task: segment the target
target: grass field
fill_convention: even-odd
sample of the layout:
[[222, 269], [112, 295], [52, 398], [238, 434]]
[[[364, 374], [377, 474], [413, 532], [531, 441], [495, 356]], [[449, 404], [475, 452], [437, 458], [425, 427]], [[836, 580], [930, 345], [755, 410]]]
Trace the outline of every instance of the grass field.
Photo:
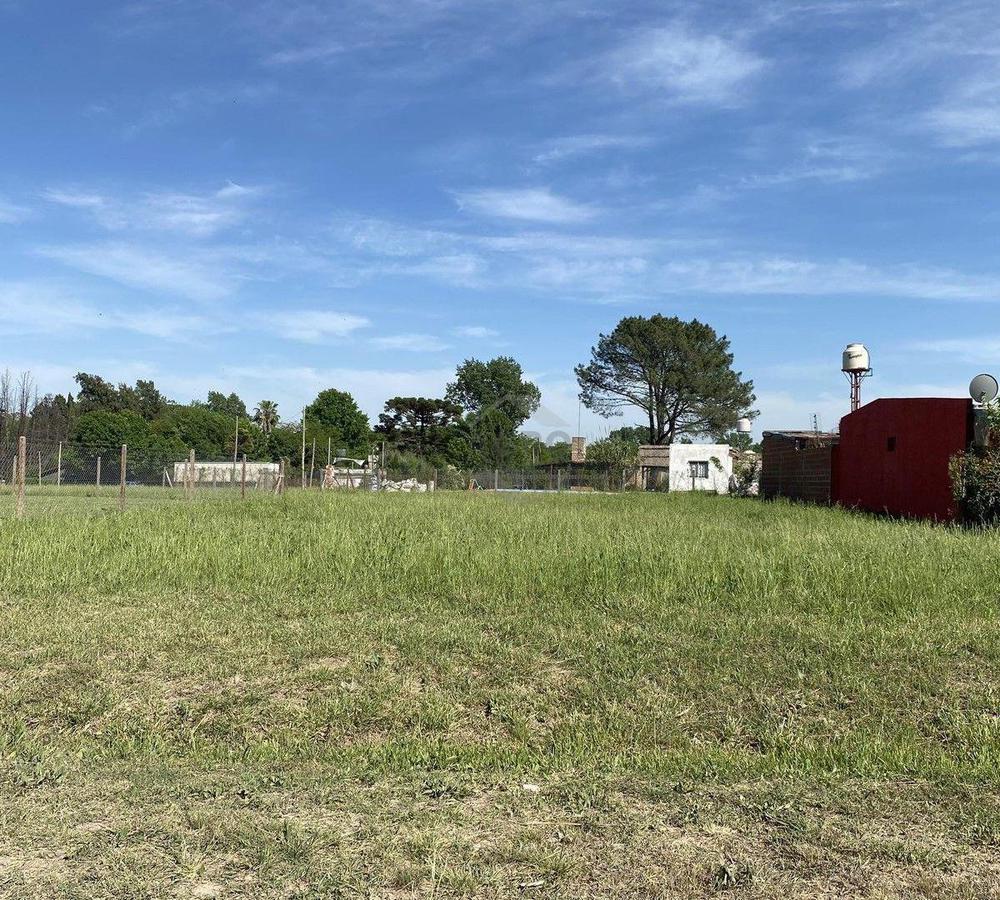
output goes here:
[[300, 495], [136, 504], [124, 515], [81, 501], [3, 523], [0, 576], [0, 896], [22, 898], [687, 897], [994, 897], [1000, 890], [1000, 576], [995, 535], [881, 521], [826, 509], [687, 495]]

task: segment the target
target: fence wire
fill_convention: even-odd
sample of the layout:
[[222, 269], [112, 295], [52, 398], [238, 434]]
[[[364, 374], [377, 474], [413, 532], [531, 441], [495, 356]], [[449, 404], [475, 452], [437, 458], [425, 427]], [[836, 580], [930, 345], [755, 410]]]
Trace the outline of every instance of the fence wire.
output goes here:
[[466, 472], [450, 467], [416, 472], [398, 469], [307, 466], [304, 472], [291, 459], [278, 462], [237, 459], [200, 459], [194, 450], [182, 459], [161, 452], [144, 452], [142, 448], [84, 448], [67, 441], [62, 443], [25, 438], [23, 452], [18, 437], [0, 443], [0, 516], [16, 515], [21, 504], [28, 515], [52, 512], [90, 512], [191, 500], [263, 494], [277, 495], [289, 490], [340, 491], [430, 492], [436, 490], [462, 490], [554, 492], [565, 491], [621, 491], [637, 487], [636, 470], [593, 466], [545, 466], [517, 469], [497, 469]]

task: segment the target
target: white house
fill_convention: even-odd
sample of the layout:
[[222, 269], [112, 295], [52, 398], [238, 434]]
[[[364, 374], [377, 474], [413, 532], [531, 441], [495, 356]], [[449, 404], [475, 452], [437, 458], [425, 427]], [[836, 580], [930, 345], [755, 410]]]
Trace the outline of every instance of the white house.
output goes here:
[[672, 443], [669, 447], [645, 445], [640, 448], [641, 483], [650, 489], [666, 480], [670, 491], [706, 491], [724, 494], [729, 492], [730, 480], [733, 473], [733, 454], [728, 444], [686, 444]]
[[675, 443], [670, 445], [669, 474], [669, 490], [674, 491], [707, 491], [721, 494], [728, 493], [730, 481], [733, 471], [733, 462], [730, 445], [724, 444], [681, 444]]

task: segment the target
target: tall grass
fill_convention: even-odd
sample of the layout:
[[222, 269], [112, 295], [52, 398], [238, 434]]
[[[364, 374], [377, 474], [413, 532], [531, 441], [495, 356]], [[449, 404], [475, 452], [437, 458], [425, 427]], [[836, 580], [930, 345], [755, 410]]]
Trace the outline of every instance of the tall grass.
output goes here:
[[[37, 708], [49, 679], [40, 675], [39, 694], [20, 686], [0, 702], [0, 741], [44, 740], [78, 754], [217, 753], [284, 758], [343, 757], [376, 769], [446, 764], [475, 767], [578, 767], [731, 778], [787, 772], [895, 776], [994, 778], [999, 757], [996, 605], [1000, 587], [993, 536], [868, 518], [825, 509], [697, 496], [302, 495], [292, 494], [171, 504], [89, 516], [41, 515], [8, 524], [0, 559], [0, 592], [8, 625], [0, 664], [15, 680], [28, 659], [69, 671], [54, 688], [69, 707]], [[208, 685], [191, 697], [192, 716], [210, 719], [193, 733], [167, 726], [162, 707], [176, 682]], [[29, 737], [16, 724], [28, 712], [40, 723]], [[235, 677], [254, 687], [233, 692], [221, 687]]]

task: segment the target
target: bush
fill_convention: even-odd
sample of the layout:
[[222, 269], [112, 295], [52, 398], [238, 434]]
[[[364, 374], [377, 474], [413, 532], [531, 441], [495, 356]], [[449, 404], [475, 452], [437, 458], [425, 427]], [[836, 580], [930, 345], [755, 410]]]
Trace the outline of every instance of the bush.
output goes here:
[[1000, 452], [995, 447], [980, 450], [975, 449], [959, 454], [952, 460], [950, 469], [953, 491], [962, 521], [970, 525], [992, 526], [1000, 524]]
[[985, 419], [985, 432], [983, 446], [974, 447], [952, 458], [949, 469], [953, 493], [961, 519], [967, 525], [992, 526], [1000, 524], [1000, 406], [990, 403], [982, 413]]

